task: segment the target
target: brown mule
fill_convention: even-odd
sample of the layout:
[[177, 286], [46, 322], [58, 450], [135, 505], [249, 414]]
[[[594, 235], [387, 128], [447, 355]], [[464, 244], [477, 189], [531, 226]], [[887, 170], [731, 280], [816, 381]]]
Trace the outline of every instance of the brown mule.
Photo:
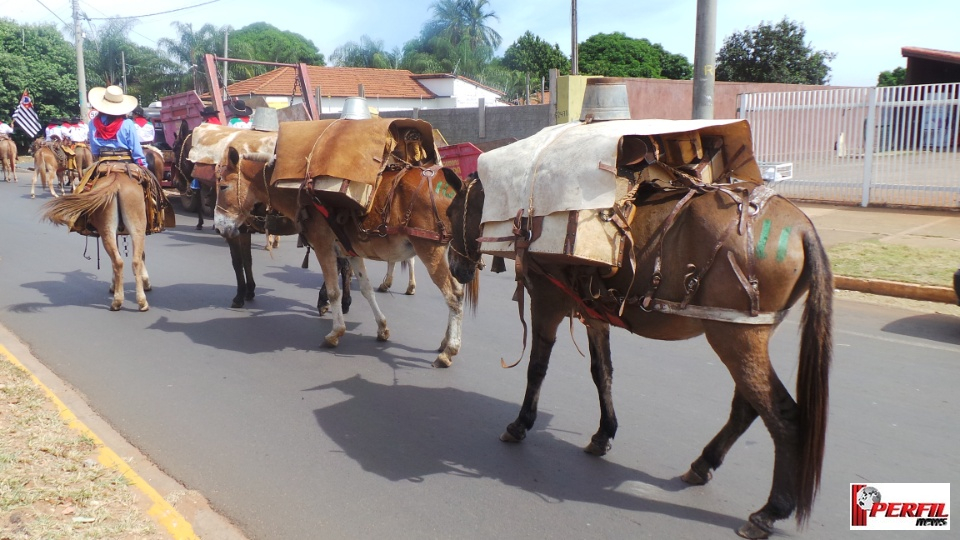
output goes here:
[[38, 139], [30, 148], [34, 158], [34, 173], [31, 185], [31, 198], [35, 198], [35, 188], [38, 178], [41, 182], [42, 189], [46, 189], [49, 187], [50, 192], [53, 197], [59, 197], [55, 190], [54, 180], [56, 180], [60, 187], [60, 195], [65, 194], [65, 161], [59, 159], [54, 149], [49, 144], [44, 144], [42, 140]]
[[[643, 195], [636, 199], [637, 216], [630, 225], [635, 271], [627, 264], [611, 277], [606, 277], [594, 267], [546, 262], [529, 253], [521, 259], [523, 270], [518, 275], [531, 298], [532, 344], [526, 394], [518, 417], [500, 438], [511, 443], [522, 440], [536, 419], [538, 397], [561, 320], [575, 312], [586, 324], [591, 360], [591, 372], [600, 397], [600, 427], [584, 450], [595, 455], [605, 455], [618, 427], [611, 394], [612, 368], [609, 334], [611, 323], [650, 339], [683, 340], [704, 334], [734, 379], [735, 387], [729, 420], [682, 477], [689, 484], [705, 484], [722, 462], [728, 450], [759, 415], [770, 433], [775, 447], [773, 483], [767, 503], [750, 517], [737, 533], [746, 538], [767, 538], [775, 521], [795, 514], [800, 527], [807, 521], [819, 486], [824, 451], [831, 352], [832, 278], [828, 259], [811, 221], [789, 201], [754, 183], [728, 186], [729, 194], [709, 188], [688, 199], [684, 190]], [[451, 272], [461, 284], [475, 281], [480, 263], [481, 214], [484, 202], [483, 186], [478, 178], [461, 186], [451, 180], [457, 192], [448, 212], [454, 230], [449, 253]], [[769, 359], [769, 341], [785, 312], [806, 293], [802, 323], [796, 402], [777, 376]], [[741, 222], [759, 227], [756, 241], [736, 227]], [[707, 268], [693, 281], [688, 264]], [[755, 277], [755, 281], [740, 279], [744, 268]], [[658, 277], [654, 280], [654, 267], [659, 258]], [[753, 282], [759, 295], [747, 292]]]
[[[268, 204], [290, 219], [300, 219], [302, 231], [309, 244], [314, 250], [324, 276], [337, 276], [337, 235], [322, 214], [322, 208], [309, 203], [310, 197], [301, 197], [297, 190], [268, 187], [270, 154], [240, 154], [230, 147], [223, 163], [215, 217], [216, 228], [226, 236], [234, 235], [249, 216], [252, 208], [259, 203]], [[451, 277], [445, 254], [446, 242], [399, 231], [381, 236], [367, 226], [367, 233], [362, 232], [359, 223], [346, 223], [344, 232], [357, 256], [349, 256], [350, 265], [360, 280], [361, 291], [373, 311], [378, 325], [377, 339], [383, 341], [389, 338], [388, 322], [377, 304], [363, 259], [400, 262], [416, 255], [424, 264], [434, 283], [442, 293], [449, 311], [447, 326], [434, 367], [449, 367], [460, 348], [463, 307], [463, 288]], [[403, 222], [405, 210], [410, 209], [406, 230], [435, 231], [438, 224], [431, 205], [430, 191], [440, 180], [431, 170], [414, 167], [385, 173], [382, 182], [386, 187], [395, 183], [404, 186], [395, 190], [396, 199], [386, 205], [387, 189], [378, 190], [372, 208], [390, 208], [387, 224]], [[332, 309], [333, 329], [324, 339], [326, 346], [335, 347], [346, 331], [346, 327], [339, 301], [342, 293], [336, 279], [324, 279]], [[443, 216], [450, 199], [436, 196], [437, 212]], [[380, 212], [370, 212], [371, 219], [378, 220], [381, 216]], [[449, 222], [443, 221], [443, 227], [449, 232]]]
[[81, 218], [85, 219], [88, 227], [93, 229], [100, 238], [112, 262], [113, 274], [110, 291], [114, 296], [109, 310], [116, 311], [121, 308], [124, 296], [123, 287], [123, 259], [117, 243], [117, 234], [127, 234], [131, 237], [133, 249], [131, 258], [136, 287], [136, 300], [140, 311], [147, 311], [149, 307], [145, 294], [151, 287], [145, 262], [144, 247], [148, 223], [144, 190], [140, 183], [125, 172], [127, 169], [122, 163], [111, 169], [109, 173], [97, 180], [92, 189], [67, 195], [45, 203], [43, 217], [54, 224], [72, 227]]
[[0, 168], [2, 168], [5, 182], [17, 182], [16, 170], [17, 154], [17, 147], [15, 142], [9, 138], [4, 137], [0, 139]]

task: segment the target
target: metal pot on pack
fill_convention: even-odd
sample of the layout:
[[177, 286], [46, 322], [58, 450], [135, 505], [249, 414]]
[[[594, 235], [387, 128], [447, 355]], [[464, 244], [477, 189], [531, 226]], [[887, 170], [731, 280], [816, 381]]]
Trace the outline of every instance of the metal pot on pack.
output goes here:
[[626, 85], [620, 78], [593, 78], [588, 79], [583, 98], [580, 121], [584, 122], [618, 120], [631, 120]]
[[356, 120], [363, 119], [371, 119], [372, 117], [364, 97], [350, 97], [345, 100], [343, 108], [341, 112], [340, 119], [347, 119]]

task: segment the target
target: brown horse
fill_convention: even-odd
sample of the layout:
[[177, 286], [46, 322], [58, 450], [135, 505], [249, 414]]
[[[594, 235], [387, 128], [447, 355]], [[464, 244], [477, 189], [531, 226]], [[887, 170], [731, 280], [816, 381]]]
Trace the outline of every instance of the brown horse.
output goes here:
[[117, 234], [129, 234], [132, 240], [133, 252], [131, 257], [136, 287], [136, 298], [140, 311], [147, 311], [149, 307], [144, 291], [149, 291], [151, 287], [145, 263], [144, 246], [147, 227], [147, 212], [143, 189], [138, 181], [127, 174], [127, 169], [122, 164], [111, 168], [108, 174], [97, 180], [92, 189], [67, 195], [44, 204], [44, 218], [55, 224], [73, 227], [78, 219], [85, 218], [88, 226], [93, 228], [101, 239], [104, 247], [112, 261], [113, 275], [110, 291], [114, 296], [109, 310], [116, 311], [120, 309], [124, 299], [123, 282], [123, 259], [117, 243]]
[[[463, 299], [463, 288], [451, 277], [445, 254], [446, 242], [409, 233], [416, 230], [436, 231], [438, 217], [444, 216], [449, 199], [436, 197], [436, 216], [431, 203], [430, 191], [439, 179], [433, 175], [434, 170], [414, 167], [386, 172], [382, 180], [384, 186], [396, 184], [402, 187], [395, 190], [396, 199], [387, 204], [389, 196], [386, 189], [377, 190], [373, 203], [373, 208], [390, 208], [388, 223], [403, 223], [405, 209], [410, 209], [406, 229], [380, 236], [368, 226], [365, 234], [358, 223], [347, 223], [342, 231], [356, 255], [349, 256], [350, 265], [360, 280], [361, 291], [373, 311], [378, 325], [377, 340], [384, 341], [390, 337], [387, 322], [377, 303], [363, 260], [404, 261], [415, 255], [423, 262], [436, 286], [440, 289], [449, 310], [448, 323], [434, 367], [449, 367], [460, 348]], [[216, 228], [225, 236], [235, 235], [255, 204], [268, 203], [283, 215], [300, 221], [304, 236], [314, 250], [324, 276], [337, 276], [337, 235], [321, 212], [329, 210], [311, 203], [310, 197], [304, 197], [296, 190], [267, 185], [272, 172], [272, 155], [258, 154], [240, 154], [230, 147], [224, 163], [215, 215]], [[341, 289], [336, 279], [325, 279], [325, 286], [332, 306], [333, 328], [324, 341], [327, 346], [336, 347], [347, 329], [339, 304]], [[441, 226], [449, 231], [449, 223], [443, 221]]]
[[59, 184], [61, 195], [65, 194], [65, 159], [59, 159], [55, 147], [49, 144], [45, 144], [41, 138], [32, 143], [31, 149], [34, 159], [34, 173], [31, 185], [31, 198], [35, 198], [35, 188], [38, 178], [41, 182], [42, 189], [49, 189], [52, 197], [60, 197], [55, 193], [54, 179]]
[[0, 168], [2, 168], [5, 182], [13, 182], [17, 182], [16, 172], [17, 150], [16, 142], [9, 138], [4, 137], [0, 139]]
[[[529, 294], [533, 337], [526, 392], [518, 417], [500, 438], [510, 443], [522, 440], [536, 419], [538, 398], [560, 322], [575, 312], [587, 327], [592, 375], [600, 397], [600, 427], [584, 450], [595, 455], [605, 455], [618, 427], [611, 394], [612, 369], [609, 334], [611, 323], [642, 337], [663, 340], [682, 340], [704, 334], [733, 377], [735, 388], [729, 420], [681, 478], [694, 486], [708, 482], [732, 445], [759, 415], [776, 445], [773, 484], [767, 503], [737, 531], [745, 538], [767, 538], [776, 520], [787, 518], [795, 511], [801, 528], [809, 516], [819, 485], [824, 450], [831, 351], [832, 278], [828, 259], [811, 221], [793, 204], [764, 187], [751, 183], [693, 190], [643, 191], [633, 200], [638, 212], [629, 227], [631, 243], [625, 250], [635, 265], [626, 264], [611, 276], [595, 267], [549, 261], [533, 253], [519, 256], [518, 278]], [[472, 179], [462, 186], [451, 180], [457, 192], [448, 212], [454, 230], [449, 253], [451, 272], [462, 283], [474, 282], [480, 266], [482, 241], [480, 224], [485, 195], [480, 179]], [[796, 402], [774, 372], [769, 356], [768, 343], [784, 313], [805, 294]], [[517, 299], [522, 302], [523, 292], [518, 287]]]

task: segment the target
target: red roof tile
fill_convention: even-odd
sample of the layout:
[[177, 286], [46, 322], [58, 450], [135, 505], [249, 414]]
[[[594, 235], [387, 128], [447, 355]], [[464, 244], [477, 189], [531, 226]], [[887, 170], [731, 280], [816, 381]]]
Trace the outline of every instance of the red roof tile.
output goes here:
[[[358, 85], [363, 84], [365, 97], [397, 98], [433, 98], [438, 97], [416, 81], [415, 76], [407, 70], [388, 70], [382, 69], [308, 66], [308, 74], [315, 93], [315, 87], [320, 86], [322, 96], [345, 97], [356, 96], [358, 92]], [[237, 96], [278, 96], [301, 95], [299, 88], [293, 93], [296, 78], [294, 69], [290, 67], [281, 67], [267, 73], [230, 85], [227, 90], [230, 95]]]

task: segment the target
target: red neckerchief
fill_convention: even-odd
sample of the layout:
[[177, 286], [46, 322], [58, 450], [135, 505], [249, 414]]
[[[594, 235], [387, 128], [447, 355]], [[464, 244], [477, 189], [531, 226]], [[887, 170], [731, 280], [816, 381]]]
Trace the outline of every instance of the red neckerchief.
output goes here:
[[204, 121], [204, 123], [216, 124], [221, 125], [221, 123], [218, 117], [214, 116], [209, 116], [211, 117], [207, 117]]
[[144, 117], [136, 117], [134, 120], [136, 124], [140, 127], [143, 127], [148, 122], [146, 118]]
[[241, 117], [236, 117], [238, 118], [244, 122], [247, 123], [250, 121], [250, 117], [248, 116], [239, 116]]
[[121, 127], [123, 122], [123, 117], [113, 117], [113, 121], [109, 124], [105, 125], [101, 122], [104, 115], [99, 115], [94, 118], [95, 133], [95, 137], [104, 140], [111, 140], [116, 139], [117, 134]]

